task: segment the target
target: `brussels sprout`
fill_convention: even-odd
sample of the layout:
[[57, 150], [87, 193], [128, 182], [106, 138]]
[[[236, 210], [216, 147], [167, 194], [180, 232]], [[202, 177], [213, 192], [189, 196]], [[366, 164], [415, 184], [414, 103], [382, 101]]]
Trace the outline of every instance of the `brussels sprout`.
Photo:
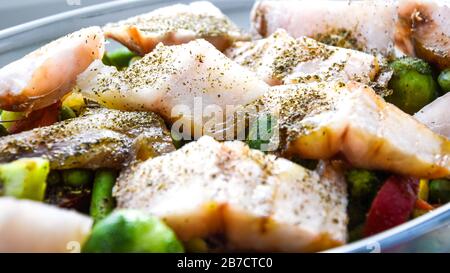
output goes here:
[[439, 76], [438, 79], [439, 86], [440, 86], [442, 91], [445, 92], [445, 93], [450, 91], [450, 69], [445, 69], [447, 70], [442, 71]]
[[148, 215], [142, 212], [134, 210], [119, 210], [114, 212], [96, 224], [93, 229], [82, 250], [83, 252], [106, 253], [179, 253], [184, 251], [183, 247], [173, 231], [163, 222], [157, 218]]
[[370, 197], [374, 197], [381, 184], [381, 182], [375, 173], [367, 170], [354, 169], [347, 172], [346, 177], [347, 181], [349, 185], [349, 190], [352, 197], [357, 198], [363, 198]]
[[69, 107], [63, 105], [60, 110], [58, 118], [59, 121], [63, 121], [69, 119], [71, 119], [77, 117], [77, 116], [73, 110]]
[[404, 57], [394, 61], [390, 65], [394, 73], [392, 78], [389, 83], [389, 87], [393, 90], [393, 94], [385, 98], [388, 102], [392, 103], [407, 113], [411, 114], [415, 113], [431, 102], [437, 97], [438, 91], [438, 87], [432, 75], [432, 69], [427, 63], [420, 59], [409, 57]]
[[448, 202], [450, 202], [450, 180], [444, 179], [438, 179], [436, 180], [431, 180], [429, 184], [429, 198], [430, 202], [440, 204], [444, 204]]
[[38, 201], [42, 201], [44, 198], [46, 186], [46, 181], [49, 170], [49, 162], [47, 159], [39, 158], [24, 158], [9, 163], [1, 164], [0, 167], [0, 195], [12, 196], [18, 198], [29, 199]]
[[117, 67], [119, 70], [128, 67], [132, 58], [136, 57], [137, 55], [126, 48], [124, 47], [123, 47], [113, 51], [105, 53], [105, 54], [102, 60], [104, 64]]

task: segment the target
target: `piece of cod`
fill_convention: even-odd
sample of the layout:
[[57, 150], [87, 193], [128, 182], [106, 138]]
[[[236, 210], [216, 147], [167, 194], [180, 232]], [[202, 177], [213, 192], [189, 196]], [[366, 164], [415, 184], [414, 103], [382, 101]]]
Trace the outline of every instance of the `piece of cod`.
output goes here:
[[139, 15], [131, 18], [114, 23], [107, 24], [104, 28], [105, 36], [116, 40], [139, 54], [144, 55], [152, 51], [158, 43], [162, 42], [167, 45], [173, 45], [182, 44], [200, 38], [207, 40], [220, 50], [224, 50], [235, 41], [244, 40], [249, 40], [249, 36], [245, 34], [228, 18], [216, 7], [209, 2], [203, 1], [190, 3], [189, 5], [179, 4], [161, 8], [148, 13]]
[[250, 42], [237, 42], [225, 52], [226, 55], [239, 64], [252, 70], [262, 79], [271, 85], [275, 85], [321, 81], [327, 81], [339, 79], [344, 81], [353, 80], [368, 84], [373, 84], [382, 87], [386, 87], [391, 73], [382, 67], [384, 61], [378, 57], [358, 51], [354, 50], [330, 46], [324, 44], [303, 36], [296, 39], [291, 36], [283, 29], [279, 29], [267, 38]]
[[329, 159], [341, 154], [355, 167], [384, 170], [400, 174], [422, 178], [436, 178], [450, 176], [450, 140], [433, 132], [414, 118], [400, 110], [392, 104], [387, 103], [368, 86], [355, 82], [344, 83], [337, 81], [272, 87], [270, 91], [248, 106], [259, 109], [255, 116], [270, 115], [275, 121], [275, 133], [270, 137], [268, 146], [277, 154], [288, 156], [296, 155], [302, 158], [317, 159]]
[[211, 121], [215, 124], [216, 118], [208, 118], [209, 114], [220, 112], [233, 112], [237, 107], [251, 102], [258, 98], [268, 90], [269, 86], [252, 72], [230, 60], [207, 41], [199, 39], [182, 45], [170, 46], [158, 45], [156, 49], [123, 71], [119, 71], [114, 67], [104, 65], [101, 61], [95, 62], [82, 74], [78, 78], [77, 82], [83, 95], [87, 98], [97, 102], [106, 107], [131, 111], [152, 111], [158, 113], [167, 121], [185, 125], [186, 136], [200, 136], [204, 134], [204, 125]]
[[284, 29], [295, 38], [306, 36], [331, 45], [355, 49], [372, 53], [380, 53], [384, 55], [392, 55], [394, 51], [395, 26], [397, 19], [397, 7], [394, 0], [380, 1], [373, 0], [365, 1], [342, 1], [320, 0], [311, 1], [305, 0], [293, 1], [284, 0], [280, 1], [257, 1], [252, 9], [251, 20], [253, 32], [265, 37], [270, 35], [280, 28]]
[[287, 160], [250, 149], [243, 143], [238, 141], [219, 143], [207, 135], [176, 151], [134, 166], [121, 174], [113, 192], [120, 208], [140, 209], [163, 219], [176, 233], [179, 238], [185, 241], [192, 239], [220, 235], [225, 238], [226, 248], [230, 250], [247, 251], [294, 252], [317, 251], [344, 244], [347, 237], [346, 231], [347, 217], [346, 211], [347, 199], [345, 179], [340, 171], [340, 167], [322, 162], [318, 171], [310, 171]]

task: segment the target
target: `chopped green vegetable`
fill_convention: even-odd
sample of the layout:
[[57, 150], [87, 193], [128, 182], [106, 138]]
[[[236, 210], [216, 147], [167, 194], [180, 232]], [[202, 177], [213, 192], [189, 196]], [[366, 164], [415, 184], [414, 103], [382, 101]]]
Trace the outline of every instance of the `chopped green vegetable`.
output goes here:
[[438, 78], [438, 82], [440, 87], [443, 92], [449, 92], [450, 90], [450, 68], [441, 72]]
[[13, 125], [14, 121], [22, 119], [26, 116], [25, 115], [23, 112], [16, 112], [6, 111], [2, 111], [1, 116], [0, 114], [0, 119], [2, 122], [3, 128], [4, 126], [7, 130]]
[[137, 56], [137, 55], [126, 48], [124, 47], [118, 49], [111, 52], [106, 52], [102, 60], [104, 64], [117, 67], [119, 70], [128, 67], [129, 64], [132, 59], [133, 58]]
[[431, 180], [429, 184], [429, 199], [431, 203], [442, 204], [446, 204], [444, 203], [450, 202], [450, 180], [444, 179], [438, 179], [436, 180]]
[[0, 137], [8, 135], [8, 132], [6, 128], [1, 124], [0, 125]]
[[29, 199], [38, 201], [42, 201], [44, 198], [46, 186], [46, 181], [49, 170], [49, 162], [47, 159], [39, 158], [23, 158], [18, 160], [0, 165], [0, 176], [1, 194], [7, 196], [12, 196], [18, 198]]
[[62, 175], [63, 183], [69, 186], [72, 186], [77, 187], [85, 185], [91, 183], [93, 179], [93, 175], [92, 171], [85, 169], [71, 169], [67, 170], [62, 170]]
[[47, 178], [47, 185], [49, 186], [53, 186], [61, 183], [62, 181], [61, 175], [59, 171], [55, 170], [51, 170], [48, 175]]
[[58, 116], [59, 121], [63, 121], [69, 119], [71, 119], [77, 117], [76, 113], [69, 107], [63, 105], [60, 110], [59, 117]]
[[374, 197], [379, 188], [381, 184], [381, 182], [375, 173], [367, 170], [354, 169], [346, 173], [346, 177], [349, 187], [350, 195], [355, 198], [363, 198], [370, 197]]
[[393, 94], [385, 98], [387, 101], [392, 103], [404, 111], [410, 114], [414, 114], [435, 99], [438, 93], [438, 87], [432, 75], [432, 69], [426, 62], [420, 59], [409, 57], [404, 57], [394, 61], [390, 65], [394, 73], [392, 78], [389, 83], [389, 87], [393, 90]]
[[247, 137], [247, 143], [250, 148], [260, 150], [267, 151], [270, 140], [275, 132], [276, 118], [269, 114], [265, 114], [258, 117], [256, 121], [251, 124], [248, 136]]
[[130, 66], [141, 59], [143, 58], [139, 56], [136, 56], [134, 57], [130, 60], [129, 65]]
[[84, 245], [82, 251], [90, 253], [160, 253], [180, 253], [184, 251], [183, 247], [173, 231], [162, 221], [157, 218], [150, 216], [143, 212], [132, 210], [120, 210], [114, 212], [96, 224], [93, 229], [90, 236]]
[[114, 209], [115, 205], [115, 201], [112, 195], [112, 190], [116, 180], [117, 176], [117, 172], [113, 170], [98, 170], [95, 174], [90, 210], [90, 214], [96, 222], [104, 218]]

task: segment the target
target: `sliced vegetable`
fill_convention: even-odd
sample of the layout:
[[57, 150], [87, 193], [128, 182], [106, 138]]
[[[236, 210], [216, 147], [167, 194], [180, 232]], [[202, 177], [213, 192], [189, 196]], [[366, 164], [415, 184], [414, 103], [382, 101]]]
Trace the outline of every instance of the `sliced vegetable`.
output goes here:
[[257, 118], [255, 122], [250, 125], [249, 133], [247, 137], [247, 143], [250, 148], [265, 151], [269, 150], [268, 146], [273, 135], [275, 131], [276, 119], [272, 115], [268, 114], [263, 114]]
[[90, 209], [90, 214], [96, 222], [104, 218], [114, 209], [115, 205], [115, 201], [112, 195], [112, 190], [117, 178], [117, 172], [113, 170], [98, 170], [95, 174], [94, 183], [92, 193], [92, 197]]
[[0, 165], [0, 182], [2, 195], [25, 199], [29, 199], [38, 201], [42, 201], [44, 198], [46, 186], [46, 181], [49, 170], [49, 162], [47, 159], [39, 158], [24, 158], [12, 162]]
[[69, 119], [77, 117], [76, 113], [69, 107], [63, 105], [60, 110], [58, 119], [59, 121], [63, 121]]
[[22, 112], [16, 112], [6, 111], [2, 111], [0, 118], [2, 122], [3, 127], [7, 129], [8, 129], [13, 125], [15, 121], [23, 119], [25, 116], [26, 115]]
[[369, 236], [386, 230], [406, 222], [410, 217], [414, 209], [417, 198], [419, 184], [419, 180], [414, 178], [397, 176], [391, 176], [383, 185], [377, 194], [372, 204], [368, 214], [364, 230], [364, 235]]
[[439, 76], [438, 79], [439, 86], [440, 86], [442, 91], [445, 92], [449, 92], [450, 90], [450, 69], [445, 69], [447, 70], [442, 71]]
[[111, 214], [99, 222], [95, 225], [90, 236], [84, 245], [82, 251], [84, 252], [107, 253], [180, 253], [184, 251], [183, 247], [173, 231], [162, 221], [157, 218], [148, 215], [142, 212], [133, 210], [119, 210]]
[[64, 98], [64, 99], [62, 103], [62, 106], [68, 107], [74, 111], [78, 116], [86, 106], [84, 99], [81, 93], [77, 92], [73, 92]]
[[436, 179], [438, 180], [434, 180], [430, 181], [429, 190], [429, 199], [431, 203], [442, 204], [446, 204], [444, 203], [450, 202], [450, 180], [444, 179]]
[[429, 181], [426, 179], [420, 179], [419, 185], [419, 189], [418, 196], [421, 200], [427, 201], [428, 200], [429, 192]]
[[62, 178], [65, 185], [76, 187], [82, 186], [91, 183], [93, 179], [93, 172], [89, 170], [85, 169], [71, 169], [67, 170], [63, 170], [62, 173]]
[[432, 75], [432, 69], [427, 63], [420, 59], [409, 57], [404, 57], [394, 61], [390, 65], [394, 73], [389, 83], [389, 87], [393, 90], [393, 94], [385, 98], [387, 101], [392, 103], [404, 111], [410, 114], [414, 114], [425, 106], [433, 101], [437, 97], [438, 91], [438, 87]]
[[107, 52], [104, 56], [103, 59], [103, 63], [107, 65], [114, 66], [115, 66], [119, 69], [122, 69], [128, 67], [132, 58], [136, 57], [137, 55], [126, 48], [124, 47], [118, 49], [111, 52]]

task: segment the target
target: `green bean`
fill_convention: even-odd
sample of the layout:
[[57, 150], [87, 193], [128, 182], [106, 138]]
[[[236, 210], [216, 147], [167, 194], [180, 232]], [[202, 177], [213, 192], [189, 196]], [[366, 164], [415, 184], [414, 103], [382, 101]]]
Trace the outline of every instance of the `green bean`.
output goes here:
[[98, 170], [95, 174], [90, 210], [90, 214], [96, 222], [104, 218], [114, 209], [115, 205], [115, 201], [112, 195], [112, 190], [116, 180], [117, 176], [117, 172], [112, 170]]
[[59, 113], [59, 121], [63, 121], [69, 119], [77, 117], [77, 116], [73, 110], [69, 107], [65, 106], [62, 106]]
[[450, 202], [450, 180], [444, 179], [439, 179], [435, 180], [431, 180], [429, 184], [429, 199], [431, 203], [444, 204], [448, 202]]
[[441, 72], [438, 78], [438, 82], [440, 86], [442, 91], [445, 92], [445, 93], [450, 91], [450, 68]]
[[393, 90], [393, 94], [385, 98], [388, 102], [392, 103], [404, 111], [410, 114], [414, 114], [435, 99], [438, 93], [438, 87], [432, 75], [432, 69], [427, 63], [419, 59], [408, 57], [397, 59], [397, 60], [390, 64], [394, 72], [388, 86]]
[[112, 213], [102, 220], [99, 221], [93, 228], [90, 236], [82, 247], [82, 252], [95, 253], [130, 253], [134, 252], [143, 253], [177, 253], [184, 252], [183, 246], [177, 238], [174, 232], [161, 220], [157, 218], [140, 211], [132, 210], [119, 210]]
[[64, 170], [62, 171], [62, 175], [63, 183], [66, 185], [76, 187], [82, 186], [91, 183], [93, 178], [93, 174], [92, 171], [85, 169], [70, 169], [68, 170]]
[[38, 201], [42, 201], [44, 198], [46, 186], [46, 181], [49, 171], [49, 162], [47, 159], [39, 158], [24, 158], [8, 163], [0, 164], [0, 189], [2, 195], [11, 196], [18, 198], [24, 198]]

